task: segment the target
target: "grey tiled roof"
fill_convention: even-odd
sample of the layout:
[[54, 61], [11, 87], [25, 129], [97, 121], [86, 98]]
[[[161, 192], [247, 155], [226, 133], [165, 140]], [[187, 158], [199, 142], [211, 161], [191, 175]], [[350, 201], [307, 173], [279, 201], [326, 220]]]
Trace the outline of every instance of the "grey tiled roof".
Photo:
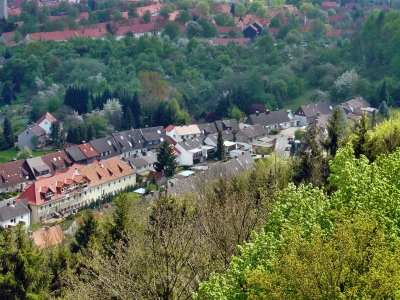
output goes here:
[[249, 138], [253, 138], [262, 135], [267, 134], [268, 132], [266, 129], [259, 124], [255, 124], [251, 126], [247, 126], [247, 127], [240, 130], [245, 136]]
[[119, 155], [119, 148], [116, 144], [115, 139], [111, 136], [107, 136], [105, 137], [96, 139], [89, 142], [91, 145], [100, 155], [105, 152], [107, 153], [110, 152], [110, 154], [106, 154], [108, 158], [114, 157]]
[[218, 132], [218, 130], [214, 122], [210, 123], [202, 124], [198, 124], [198, 126], [200, 130], [204, 135], [213, 134]]
[[300, 107], [296, 112], [297, 115], [300, 108], [303, 110], [305, 118], [306, 117], [313, 117], [317, 115], [317, 113], [324, 114], [329, 114], [333, 111], [333, 107], [332, 103], [328, 100], [324, 100], [320, 102], [319, 102], [302, 105]]
[[29, 175], [30, 175], [28, 171], [25, 167], [24, 164], [25, 164], [25, 160], [18, 160], [16, 161], [15, 161], [3, 164], [0, 164], [0, 187], [6, 187], [11, 186], [29, 181]]
[[201, 147], [203, 144], [203, 138], [192, 138], [194, 139], [189, 139], [183, 142], [184, 141], [177, 143], [178, 144], [187, 151]]
[[[10, 220], [10, 219], [19, 217], [25, 214], [30, 213], [30, 209], [28, 207], [28, 198], [21, 200], [14, 203], [13, 202], [12, 200], [6, 200], [0, 201], [0, 221], [5, 221]], [[9, 203], [9, 206], [6, 205]]]
[[84, 154], [79, 148], [78, 146], [74, 146], [72, 147], [66, 148], [65, 150], [68, 154], [74, 161], [74, 162], [78, 162], [84, 160], [86, 160], [86, 156]]
[[38, 125], [36, 124], [35, 124], [29, 127], [30, 132], [31, 131], [37, 136], [39, 137], [46, 133], [46, 131]]
[[142, 135], [144, 140], [148, 142], [149, 141], [161, 141], [161, 138], [164, 142], [166, 139], [166, 134], [165, 129], [161, 126], [157, 126], [159, 127], [143, 128], [141, 129]]
[[290, 122], [290, 120], [286, 111], [284, 110], [279, 110], [277, 111], [273, 111], [268, 114], [267, 113], [251, 114], [248, 118], [246, 122], [246, 123], [251, 124], [259, 124], [262, 126], [268, 126], [277, 124]]

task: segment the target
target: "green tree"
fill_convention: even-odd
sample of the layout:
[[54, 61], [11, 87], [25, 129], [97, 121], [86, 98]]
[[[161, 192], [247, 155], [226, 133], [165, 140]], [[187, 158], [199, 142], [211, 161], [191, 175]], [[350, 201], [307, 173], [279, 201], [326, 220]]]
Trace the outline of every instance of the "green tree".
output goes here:
[[180, 28], [178, 23], [174, 22], [170, 22], [166, 24], [164, 28], [164, 33], [169, 36], [171, 40], [173, 40], [177, 37], [179, 36], [180, 32]]
[[142, 17], [145, 23], [148, 24], [151, 22], [151, 12], [148, 10], [146, 10]]
[[90, 141], [94, 139], [96, 135], [96, 134], [93, 124], [88, 124], [86, 127], [86, 137], [88, 141]]
[[173, 176], [174, 173], [177, 166], [176, 157], [173, 148], [169, 145], [167, 141], [163, 141], [165, 142], [162, 142], [158, 150], [157, 157], [157, 162], [154, 163], [154, 167], [157, 172], [164, 172], [164, 174], [168, 177]]
[[22, 159], [26, 159], [30, 158], [32, 154], [32, 150], [27, 146], [24, 146], [23, 149], [20, 150], [17, 154], [17, 158], [18, 160]]
[[61, 148], [62, 143], [61, 128], [61, 124], [57, 121], [55, 121], [51, 124], [49, 137], [53, 144], [53, 150], [55, 150]]
[[11, 230], [3, 231], [0, 236], [0, 261], [1, 265], [0, 278], [0, 286], [1, 294], [3, 299], [47, 299], [48, 295], [48, 289], [51, 279], [51, 275], [46, 265], [44, 253], [34, 246], [32, 240], [28, 238], [26, 233], [21, 223]]
[[220, 130], [218, 133], [217, 142], [217, 146], [216, 157], [220, 160], [224, 159], [225, 155], [225, 150], [224, 141], [222, 136], [222, 132]]
[[14, 147], [14, 134], [12, 125], [9, 117], [7, 115], [4, 120], [3, 127], [3, 134], [5, 143], [3, 146], [3, 150], [9, 149]]
[[247, 11], [247, 9], [245, 5], [243, 4], [245, 3], [239, 3], [235, 8], [235, 15], [239, 17], [244, 17], [246, 15]]
[[132, 198], [126, 193], [121, 193], [115, 198], [113, 202], [115, 207], [115, 210], [112, 217], [112, 223], [109, 224], [109, 233], [111, 240], [111, 245], [113, 245], [119, 241], [125, 243], [127, 242], [127, 238], [133, 227], [134, 223], [132, 219], [132, 208], [134, 203]]
[[367, 151], [368, 151], [367, 147], [368, 143], [368, 132], [369, 128], [368, 121], [364, 111], [361, 118], [355, 125], [355, 131], [354, 129], [355, 138], [353, 142], [354, 153], [356, 158], [359, 158], [361, 154], [362, 155], [366, 155]]
[[389, 108], [388, 107], [386, 103], [386, 101], [384, 101], [379, 105], [378, 109], [380, 114], [387, 120], [389, 120], [390, 116]]
[[8, 82], [5, 82], [5, 83], [2, 90], [1, 97], [2, 103], [9, 105], [12, 103], [10, 102], [14, 99], [15, 101], [16, 99], [15, 93], [12, 88]]
[[136, 6], [132, 3], [130, 5], [129, 3], [128, 12], [128, 17], [131, 18], [136, 18], [140, 16], [138, 15]]
[[82, 219], [82, 225], [79, 226], [74, 236], [74, 240], [71, 244], [71, 252], [76, 253], [80, 250], [86, 249], [89, 245], [97, 237], [98, 233], [98, 223], [94, 216], [93, 212], [87, 212]]
[[327, 123], [326, 127], [328, 134], [325, 140], [321, 142], [325, 150], [327, 150], [331, 157], [335, 157], [337, 151], [339, 147], [339, 143], [345, 130], [345, 128], [342, 124], [341, 120], [342, 118], [342, 114], [339, 107], [336, 107], [333, 111], [333, 112]]
[[390, 97], [387, 86], [387, 82], [386, 78], [385, 78], [382, 84], [381, 88], [379, 92], [379, 99], [380, 103], [384, 102], [385, 101], [387, 105], [388, 104], [390, 103]]

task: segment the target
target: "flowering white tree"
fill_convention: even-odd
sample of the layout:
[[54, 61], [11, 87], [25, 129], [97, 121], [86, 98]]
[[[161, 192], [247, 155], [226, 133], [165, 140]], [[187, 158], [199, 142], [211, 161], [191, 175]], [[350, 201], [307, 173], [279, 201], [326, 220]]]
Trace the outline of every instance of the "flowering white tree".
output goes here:
[[355, 70], [354, 69], [345, 72], [337, 78], [333, 84], [332, 89], [334, 96], [339, 97], [347, 97], [349, 94], [356, 81], [358, 81], [359, 77]]
[[106, 103], [103, 106], [103, 114], [106, 119], [108, 119], [109, 123], [115, 127], [116, 128], [120, 128], [122, 121], [123, 116], [122, 105], [118, 99], [112, 98], [114, 99], [108, 99]]

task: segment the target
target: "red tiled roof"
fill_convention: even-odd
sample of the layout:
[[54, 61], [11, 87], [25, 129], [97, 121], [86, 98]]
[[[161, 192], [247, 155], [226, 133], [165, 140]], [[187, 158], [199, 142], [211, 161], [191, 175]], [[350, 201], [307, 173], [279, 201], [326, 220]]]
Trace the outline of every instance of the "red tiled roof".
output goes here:
[[165, 130], [166, 131], [168, 132], [172, 130], [173, 128], [174, 130], [174, 125], [170, 125], [166, 127]]
[[140, 17], [144, 15], [146, 11], [150, 11], [151, 14], [155, 14], [158, 13], [163, 6], [163, 4], [154, 4], [149, 6], [139, 7], [137, 8], [137, 12], [139, 16]]
[[51, 227], [46, 227], [43, 229], [32, 233], [32, 238], [35, 245], [40, 248], [43, 248], [47, 246], [51, 246], [59, 244], [63, 242], [65, 238], [65, 236], [59, 224], [55, 226]]
[[2, 35], [8, 42], [13, 35], [14, 35], [14, 32], [4, 32]]
[[51, 16], [47, 19], [50, 21], [59, 20], [59, 19], [66, 18], [66, 16]]
[[15, 8], [22, 7], [22, 4], [24, 0], [13, 0], [12, 2], [8, 2], [7, 4], [9, 8]]
[[78, 22], [83, 19], [84, 19], [88, 20], [89, 18], [89, 13], [87, 12], [83, 12], [79, 14], [79, 16], [74, 20], [77, 22]]
[[212, 44], [217, 45], [225, 45], [229, 43], [230, 42], [232, 42], [240, 44], [245, 44], [249, 43], [250, 39], [248, 38], [213, 38], [212, 40], [211, 38]]
[[124, 26], [120, 27], [117, 32], [116, 35], [117, 36], [121, 36], [126, 35], [126, 33], [130, 31], [134, 34], [145, 33], [152, 33], [150, 32], [154, 31], [154, 24], [139, 24], [141, 25]]
[[88, 28], [76, 31], [76, 35], [80, 37], [100, 38], [107, 36], [107, 34], [108, 34], [106, 30], [100, 27], [101, 28]]
[[342, 16], [338, 14], [334, 14], [336, 15], [330, 16], [328, 17], [328, 21], [329, 23], [336, 22], [341, 22], [342, 20]]
[[340, 30], [330, 29], [332, 30], [328, 30], [326, 31], [326, 35], [327, 37], [338, 36], [342, 36], [344, 32], [344, 30]]
[[351, 9], [355, 6], [356, 8], [360, 8], [361, 7], [361, 3], [346, 3], [345, 6], [345, 8], [349, 8]]
[[268, 30], [270, 34], [275, 36], [276, 35], [279, 33], [280, 29], [281, 28], [277, 28], [269, 27]]
[[20, 200], [28, 198], [28, 204], [30, 205], [37, 206], [43, 204], [45, 201], [45, 194], [48, 190], [54, 193], [48, 200], [53, 200], [64, 197], [64, 194], [55, 192], [60, 183], [68, 184], [69, 181], [78, 183], [84, 176], [75, 173], [75, 169], [79, 169], [83, 167], [80, 165], [74, 164], [67, 172], [47, 178], [42, 178], [36, 181], [23, 192], [16, 200]]
[[14, 41], [10, 41], [5, 43], [7, 44], [5, 45], [10, 46], [14, 46], [18, 44]]
[[321, 7], [329, 7], [333, 8], [338, 6], [337, 5], [336, 2], [322, 2]]
[[9, 9], [8, 11], [8, 15], [20, 15], [22, 13], [22, 9], [20, 8], [12, 8], [14, 9]]
[[50, 122], [52, 123], [58, 120], [53, 116], [49, 113], [47, 112], [35, 123], [38, 124], [39, 124], [46, 119]]
[[235, 32], [240, 32], [241, 30], [241, 28], [240, 27], [230, 26], [217, 26], [217, 31], [221, 34], [228, 34], [230, 30], [233, 30]]
[[[269, 19], [259, 18], [258, 16], [251, 14], [249, 14], [242, 18], [243, 24], [247, 25], [252, 24], [255, 22], [259, 22], [258, 23], [263, 26], [267, 26], [270, 24], [270, 20]], [[235, 17], [235, 20], [238, 24], [240, 20], [240, 18], [239, 17]]]
[[156, 182], [159, 183], [164, 176], [163, 172], [149, 171], [149, 173], [146, 181], [149, 182], [151, 182], [155, 177]]
[[65, 31], [45, 32], [31, 33], [27, 35], [31, 38], [38, 40], [42, 39], [44, 40], [63, 41], [76, 37], [75, 31], [73, 30], [65, 30]]
[[303, 33], [304, 32], [308, 32], [312, 25], [313, 20], [310, 20], [307, 24], [303, 25], [301, 25]]
[[90, 143], [84, 143], [86, 144], [82, 144], [78, 145], [79, 148], [82, 152], [87, 158], [91, 158], [96, 157], [101, 155], [95, 150], [94, 149]]
[[175, 146], [176, 145], [176, 141], [171, 138], [172, 137], [167, 136], [167, 140], [170, 145], [174, 145]]
[[228, 5], [221, 4], [216, 6], [216, 11], [218, 11], [220, 13], [230, 14], [230, 7], [226, 6]]

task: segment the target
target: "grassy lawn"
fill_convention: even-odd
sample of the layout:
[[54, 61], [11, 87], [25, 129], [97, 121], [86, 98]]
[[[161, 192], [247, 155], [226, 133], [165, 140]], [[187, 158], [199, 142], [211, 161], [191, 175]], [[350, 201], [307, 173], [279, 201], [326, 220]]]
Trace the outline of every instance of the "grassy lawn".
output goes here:
[[[4, 163], [11, 162], [13, 159], [17, 157], [18, 150], [15, 146], [15, 148], [3, 151], [0, 151], [0, 163]], [[54, 151], [50, 151], [46, 150], [48, 151], [36, 151], [32, 151], [32, 155], [35, 157], [40, 156], [45, 154], [45, 152], [48, 154]]]
[[316, 88], [311, 86], [306, 86], [305, 88], [304, 86], [304, 91], [302, 95], [290, 102], [291, 101], [284, 102], [283, 107], [283, 109], [291, 109], [293, 113], [294, 112], [302, 105], [308, 103], [310, 103], [310, 97], [312, 93]]

